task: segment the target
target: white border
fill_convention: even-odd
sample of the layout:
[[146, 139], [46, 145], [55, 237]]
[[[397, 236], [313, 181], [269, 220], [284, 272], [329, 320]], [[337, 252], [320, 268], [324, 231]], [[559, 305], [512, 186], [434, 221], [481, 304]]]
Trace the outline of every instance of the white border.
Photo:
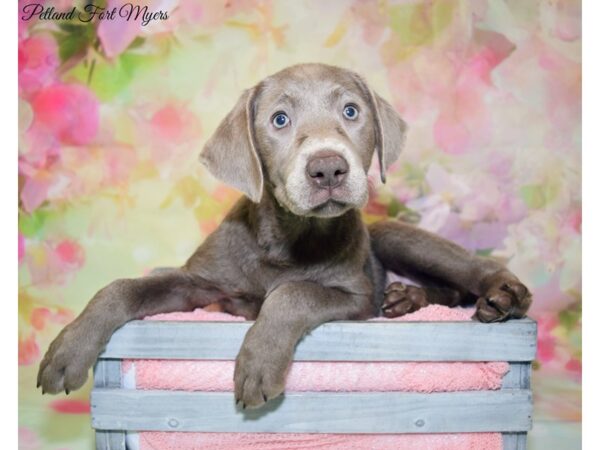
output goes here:
[[5, 214], [0, 221], [0, 246], [3, 250], [0, 262], [0, 271], [3, 283], [2, 294], [3, 324], [0, 328], [2, 347], [2, 359], [5, 363], [5, 369], [0, 372], [0, 381], [3, 412], [2, 429], [3, 440], [2, 448], [17, 448], [18, 424], [18, 363], [18, 333], [17, 329], [18, 307], [17, 254], [18, 217], [16, 213], [17, 201], [17, 178], [18, 94], [18, 73], [17, 66], [18, 38], [16, 10], [17, 4], [6, 5], [2, 27], [0, 27], [0, 41], [3, 66], [0, 71], [1, 129], [2, 144], [0, 154], [0, 167], [1, 199], [0, 210]]
[[[2, 300], [5, 320], [0, 330], [2, 342], [2, 359], [8, 362], [8, 370], [1, 371], [2, 401], [5, 412], [2, 422], [4, 448], [17, 448], [17, 413], [18, 409], [17, 350], [18, 285], [17, 280], [17, 217], [15, 213], [17, 197], [17, 100], [18, 91], [17, 84], [17, 25], [14, 9], [18, 4], [7, 4], [3, 25], [0, 29], [0, 43], [5, 64], [0, 72], [2, 138], [3, 142], [0, 163], [2, 191], [0, 210], [5, 212], [5, 217], [0, 222], [0, 248], [11, 249], [2, 253], [0, 269], [4, 283]], [[583, 186], [584, 209], [583, 228], [585, 233], [583, 251], [583, 331], [584, 343], [583, 404], [583, 449], [600, 449], [600, 437], [594, 432], [595, 406], [600, 399], [598, 395], [599, 364], [594, 354], [586, 351], [599, 339], [595, 318], [599, 316], [600, 308], [597, 297], [599, 289], [594, 283], [595, 253], [599, 251], [596, 233], [600, 228], [600, 215], [596, 206], [597, 198], [600, 188], [596, 171], [600, 169], [600, 143], [597, 134], [591, 131], [599, 128], [598, 87], [600, 76], [597, 45], [600, 41], [598, 22], [600, 15], [600, 8], [595, 0], [584, 1], [583, 26], [584, 35], [583, 44], [584, 75], [583, 82]]]

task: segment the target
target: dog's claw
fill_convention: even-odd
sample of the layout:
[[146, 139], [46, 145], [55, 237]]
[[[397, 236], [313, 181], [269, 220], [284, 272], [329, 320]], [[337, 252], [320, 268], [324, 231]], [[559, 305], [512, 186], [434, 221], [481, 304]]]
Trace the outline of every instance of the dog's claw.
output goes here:
[[69, 389], [65, 389], [66, 396], [67, 395], [71, 394], [70, 393], [70, 390]]
[[265, 402], [265, 404], [268, 400], [267, 395], [263, 393], [263, 398]]

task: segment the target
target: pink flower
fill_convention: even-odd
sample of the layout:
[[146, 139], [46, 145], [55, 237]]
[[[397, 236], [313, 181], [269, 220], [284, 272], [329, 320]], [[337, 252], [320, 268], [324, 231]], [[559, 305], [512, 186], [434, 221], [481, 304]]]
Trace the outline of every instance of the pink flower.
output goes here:
[[581, 6], [581, 2], [565, 0], [560, 0], [551, 2], [545, 2], [541, 4], [542, 12], [545, 24], [549, 27], [552, 34], [562, 40], [567, 41], [574, 41], [581, 38], [581, 17], [582, 13]]
[[19, 450], [37, 450], [41, 448], [41, 444], [37, 434], [32, 430], [26, 427], [19, 427], [18, 432]]
[[81, 246], [77, 243], [73, 241], [69, 240], [62, 240], [55, 248], [55, 253], [59, 260], [66, 265], [70, 266], [74, 266], [78, 267], [82, 265], [84, 260], [84, 252]]
[[[176, 161], [186, 159], [201, 136], [201, 125], [195, 113], [185, 106], [173, 101], [161, 104], [149, 114], [140, 114], [138, 124], [139, 140], [148, 146], [153, 162], [161, 164], [162, 168], [172, 167], [177, 164]], [[147, 105], [139, 107], [148, 109]]]
[[49, 404], [50, 408], [56, 412], [64, 414], [90, 414], [90, 404], [88, 401], [73, 399], [56, 399]]
[[54, 312], [47, 308], [43, 307], [37, 307], [32, 310], [30, 317], [30, 322], [33, 328], [39, 331], [44, 329], [47, 322], [53, 322], [61, 325], [65, 325], [73, 319], [73, 313], [67, 309], [59, 308]]
[[18, 365], [31, 365], [39, 359], [40, 354], [40, 350], [35, 338], [35, 334], [31, 333], [26, 338], [19, 336], [18, 347]]
[[490, 222], [471, 222], [463, 220], [457, 213], [450, 212], [443, 227], [439, 229], [438, 233], [442, 236], [461, 245], [470, 251], [494, 249], [500, 246], [507, 234], [507, 224], [498, 221]]
[[453, 95], [445, 102], [434, 125], [434, 135], [436, 143], [444, 152], [455, 155], [472, 151], [486, 144], [491, 134], [491, 122], [490, 113], [484, 102], [484, 93], [487, 85], [485, 80], [489, 73], [489, 63], [484, 57], [476, 57], [464, 63], [455, 85], [452, 89]]
[[[127, 20], [118, 16], [113, 20], [102, 20], [98, 26], [97, 34], [105, 54], [109, 58], [114, 58], [124, 51], [134, 40], [140, 32], [142, 27], [140, 20]], [[117, 0], [108, 0], [107, 9], [111, 10], [116, 7], [118, 11], [124, 2]]]
[[[107, 6], [107, 11], [117, 7], [117, 15], [114, 20], [105, 20], [101, 21], [98, 27], [97, 34], [105, 55], [110, 59], [114, 59], [124, 52], [139, 35], [145, 37], [149, 35], [164, 32], [172, 31], [179, 20], [173, 17], [178, 10], [178, 0], [132, 0], [125, 2], [122, 0], [109, 0]], [[145, 25], [142, 25], [142, 16], [145, 7], [150, 11], [166, 11], [169, 15], [169, 20], [161, 21], [152, 21]], [[127, 3], [131, 3], [134, 9], [130, 19], [127, 15], [131, 9], [127, 6], [122, 6]], [[142, 12], [136, 19], [136, 5], [140, 7]], [[184, 18], [181, 13], [177, 14], [180, 19]], [[200, 7], [205, 6], [202, 3]]]
[[24, 211], [31, 212], [36, 209], [46, 200], [51, 182], [49, 173], [45, 170], [40, 170], [31, 176], [27, 177], [20, 194], [20, 198]]
[[568, 213], [567, 220], [568, 225], [571, 229], [577, 233], [581, 233], [582, 211], [581, 207], [579, 207], [574, 210]]
[[582, 373], [582, 361], [574, 358], [570, 358], [568, 362], [566, 363], [565, 367], [568, 371], [572, 372], [578, 376], [579, 377], [581, 377]]
[[431, 191], [428, 195], [408, 201], [407, 206], [421, 214], [420, 226], [441, 235], [462, 245], [470, 250], [486, 250], [500, 247], [508, 233], [508, 226], [522, 219], [526, 212], [521, 204], [511, 196], [512, 187], [494, 176], [483, 171], [475, 171], [471, 173], [452, 173], [437, 163], [431, 163], [424, 178]]
[[30, 322], [33, 328], [37, 330], [42, 330], [45, 326], [47, 318], [50, 316], [51, 312], [48, 308], [39, 307], [41, 308], [35, 308], [31, 313], [30, 318]]
[[55, 78], [55, 72], [59, 65], [58, 49], [56, 42], [52, 37], [45, 35], [35, 35], [20, 42], [18, 53], [19, 81], [20, 95], [29, 96], [41, 88], [51, 83]]
[[538, 344], [537, 359], [541, 361], [542, 363], [551, 361], [555, 357], [556, 343], [556, 338], [553, 334], [554, 329], [558, 326], [558, 319], [553, 315], [547, 314], [537, 318], [538, 326]]
[[176, 143], [180, 143], [184, 135], [187, 119], [185, 118], [189, 117], [190, 112], [171, 105], [167, 105], [156, 112], [151, 119], [151, 124], [157, 136], [164, 140], [173, 141]]
[[448, 154], [459, 155], [469, 150], [470, 138], [470, 134], [468, 129], [463, 122], [461, 118], [448, 111], [441, 113], [434, 125], [434, 136], [437, 144]]
[[25, 240], [24, 236], [20, 233], [18, 233], [18, 260], [19, 264], [21, 263], [25, 254]]
[[54, 84], [38, 92], [32, 100], [32, 105], [34, 113], [34, 121], [32, 127], [33, 131], [45, 132], [55, 137], [63, 144], [83, 146], [90, 143], [97, 134], [99, 122], [99, 108], [97, 99], [87, 87], [76, 84]]
[[[83, 266], [85, 259], [84, 250], [78, 243], [68, 240], [64, 240], [57, 243], [44, 241], [39, 243], [32, 242], [25, 257], [25, 259], [30, 275], [33, 284], [41, 285], [49, 283], [55, 285], [66, 283], [71, 275]], [[59, 312], [59, 316], [65, 314]], [[61, 320], [57, 316], [55, 320]]]

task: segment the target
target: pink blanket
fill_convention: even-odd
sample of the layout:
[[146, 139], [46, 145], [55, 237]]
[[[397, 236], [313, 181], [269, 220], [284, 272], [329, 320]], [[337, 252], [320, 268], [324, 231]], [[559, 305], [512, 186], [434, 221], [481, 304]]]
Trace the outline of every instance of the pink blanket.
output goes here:
[[[294, 362], [289, 372], [286, 387], [287, 392], [310, 391], [394, 391], [431, 392], [499, 389], [509, 366], [504, 362], [479, 363], [381, 362]], [[326, 450], [357, 449], [457, 449], [500, 450], [502, 446], [501, 433], [481, 433], [398, 435], [368, 435], [269, 433], [207, 433], [143, 432], [139, 434], [139, 450], [159, 449], [164, 450], [204, 449], [245, 450], [322, 449]], [[128, 386], [140, 389], [162, 389], [208, 391], [233, 391], [234, 361], [224, 361], [138, 360], [125, 362], [124, 369]], [[473, 310], [432, 305], [394, 321], [443, 321], [470, 320]], [[199, 309], [192, 312], [164, 314], [149, 317], [144, 320], [195, 321], [239, 321], [245, 319], [226, 314]]]

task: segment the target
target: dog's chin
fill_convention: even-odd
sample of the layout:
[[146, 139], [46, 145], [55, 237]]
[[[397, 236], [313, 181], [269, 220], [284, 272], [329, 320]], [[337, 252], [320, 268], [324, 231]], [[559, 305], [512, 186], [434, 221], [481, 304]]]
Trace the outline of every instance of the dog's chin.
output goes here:
[[288, 210], [298, 216], [306, 217], [333, 218], [340, 216], [352, 209], [361, 209], [366, 203], [368, 196], [366, 192], [362, 195], [345, 195], [341, 192], [326, 193], [326, 191], [316, 191], [297, 200], [285, 190], [276, 190], [275, 192], [278, 202]]
[[324, 218], [332, 218], [340, 216], [347, 212], [349, 210], [354, 206], [331, 198], [326, 201], [311, 209], [307, 216]]
[[298, 207], [298, 205], [289, 204], [285, 205], [287, 210], [298, 216], [305, 217], [332, 218], [339, 217], [348, 211], [357, 207], [355, 206], [338, 200], [330, 199], [310, 207]]

